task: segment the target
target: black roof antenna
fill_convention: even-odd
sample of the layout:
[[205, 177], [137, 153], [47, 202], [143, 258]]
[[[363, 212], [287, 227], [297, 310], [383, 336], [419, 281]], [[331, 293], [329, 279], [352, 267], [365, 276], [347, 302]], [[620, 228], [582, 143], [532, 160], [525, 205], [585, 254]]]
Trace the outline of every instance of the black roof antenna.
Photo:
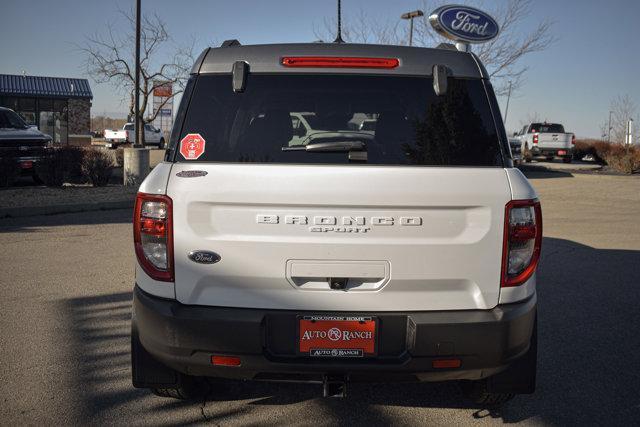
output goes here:
[[337, 0], [337, 13], [338, 11], [337, 18], [337, 36], [335, 40], [334, 39], [334, 43], [344, 43], [344, 41], [341, 36], [341, 0]]

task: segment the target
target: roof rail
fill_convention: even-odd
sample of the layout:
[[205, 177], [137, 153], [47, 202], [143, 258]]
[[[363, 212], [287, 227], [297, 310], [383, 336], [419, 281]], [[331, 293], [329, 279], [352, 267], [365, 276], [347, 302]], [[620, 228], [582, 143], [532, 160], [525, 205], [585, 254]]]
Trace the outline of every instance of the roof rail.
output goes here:
[[221, 45], [221, 47], [226, 47], [239, 46], [242, 44], [236, 39], [228, 39], [230, 40], [225, 40]]

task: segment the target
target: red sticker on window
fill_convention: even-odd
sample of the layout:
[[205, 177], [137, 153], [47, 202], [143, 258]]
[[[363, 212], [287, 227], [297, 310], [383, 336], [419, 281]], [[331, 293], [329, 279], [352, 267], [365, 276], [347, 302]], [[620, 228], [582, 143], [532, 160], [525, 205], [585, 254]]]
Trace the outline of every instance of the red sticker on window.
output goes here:
[[188, 134], [181, 140], [180, 145], [180, 152], [185, 159], [190, 160], [195, 160], [199, 158], [205, 151], [205, 140], [200, 134], [194, 133], [196, 134]]

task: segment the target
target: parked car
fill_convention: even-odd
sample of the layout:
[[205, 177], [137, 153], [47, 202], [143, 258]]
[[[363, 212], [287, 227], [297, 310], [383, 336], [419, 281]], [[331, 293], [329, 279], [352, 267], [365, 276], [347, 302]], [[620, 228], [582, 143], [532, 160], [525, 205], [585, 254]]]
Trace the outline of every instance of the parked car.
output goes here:
[[555, 156], [559, 157], [566, 163], [571, 163], [573, 155], [573, 149], [575, 142], [575, 135], [572, 133], [566, 133], [563, 124], [553, 123], [539, 123], [537, 122], [526, 125], [518, 132], [513, 135], [520, 141], [521, 149], [524, 158], [527, 162], [531, 161], [533, 157], [544, 156], [549, 161], [553, 160]]
[[[113, 148], [123, 144], [135, 144], [136, 138], [134, 123], [126, 123], [121, 130], [110, 130], [106, 129], [104, 132], [104, 137], [107, 142], [106, 147], [109, 148]], [[161, 149], [165, 148], [165, 140], [162, 131], [149, 124], [144, 124], [145, 145], [156, 145]]]
[[21, 117], [11, 109], [0, 107], [0, 157], [7, 159], [13, 159], [20, 167], [22, 174], [32, 176], [36, 182], [41, 182], [35, 171], [35, 164], [42, 160], [52, 146], [52, 137], [39, 131], [36, 127], [27, 125]]
[[365, 143], [373, 140], [372, 136], [369, 132], [357, 131], [353, 131], [349, 128], [341, 129], [333, 129], [330, 115], [328, 123], [326, 117], [324, 120], [313, 113], [305, 112], [301, 113], [295, 112], [290, 114], [292, 122], [293, 132], [293, 137], [289, 142], [290, 149], [295, 149], [295, 146], [304, 146], [312, 144], [326, 143], [344, 139], [364, 141]]
[[[139, 188], [134, 211], [134, 245], [137, 262], [132, 315], [132, 378], [134, 387], [147, 388], [159, 395], [186, 398], [197, 394], [206, 377], [257, 380], [319, 382], [325, 396], [341, 396], [351, 381], [460, 381], [464, 392], [479, 404], [499, 404], [519, 393], [532, 393], [535, 387], [537, 338], [536, 273], [542, 240], [542, 215], [536, 192], [513, 163], [494, 92], [482, 65], [473, 54], [448, 49], [348, 44], [294, 44], [246, 46], [225, 42], [221, 48], [209, 48], [198, 58], [184, 92], [166, 160], [155, 167]], [[296, 145], [292, 117], [312, 113], [320, 129], [334, 134], [330, 140], [317, 139]], [[369, 135], [349, 128], [356, 114], [378, 116], [375, 132]]]

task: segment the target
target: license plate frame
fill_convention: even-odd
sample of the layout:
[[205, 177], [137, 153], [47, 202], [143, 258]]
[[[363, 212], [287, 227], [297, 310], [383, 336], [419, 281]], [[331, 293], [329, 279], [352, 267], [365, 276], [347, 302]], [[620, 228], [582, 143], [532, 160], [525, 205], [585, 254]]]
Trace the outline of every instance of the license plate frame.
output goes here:
[[[379, 319], [375, 316], [343, 315], [297, 315], [296, 320], [296, 355], [317, 359], [323, 359], [368, 358], [377, 356], [378, 352]], [[366, 332], [371, 332], [371, 337], [367, 338]], [[336, 339], [329, 338], [330, 330], [332, 337], [340, 337]], [[345, 338], [344, 332], [349, 333]], [[326, 334], [320, 334], [323, 330]], [[305, 338], [305, 332], [309, 332]], [[338, 330], [339, 334], [334, 330]]]
[[19, 164], [20, 168], [23, 169], [32, 169], [33, 167], [33, 161], [21, 161]]

